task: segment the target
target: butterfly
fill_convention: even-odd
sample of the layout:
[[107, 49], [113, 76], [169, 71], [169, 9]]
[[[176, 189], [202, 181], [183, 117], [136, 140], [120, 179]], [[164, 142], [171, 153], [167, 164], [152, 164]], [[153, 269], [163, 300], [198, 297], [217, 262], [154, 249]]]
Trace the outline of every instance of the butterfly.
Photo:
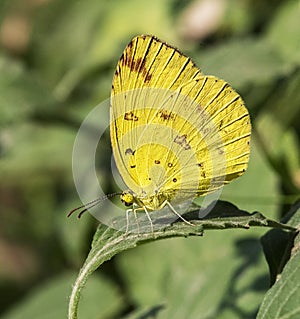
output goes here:
[[127, 224], [128, 228], [128, 212], [145, 211], [153, 230], [150, 214], [167, 206], [174, 214], [186, 223], [191, 224], [177, 212], [174, 205], [215, 191], [244, 173], [249, 162], [251, 126], [249, 114], [241, 97], [228, 83], [216, 77], [204, 75], [191, 59], [175, 48], [151, 35], [140, 35], [133, 38], [126, 47], [117, 65], [112, 84], [110, 114], [110, 134], [113, 153], [117, 168], [128, 189], [121, 193], [121, 199], [125, 206], [134, 206], [126, 211]]

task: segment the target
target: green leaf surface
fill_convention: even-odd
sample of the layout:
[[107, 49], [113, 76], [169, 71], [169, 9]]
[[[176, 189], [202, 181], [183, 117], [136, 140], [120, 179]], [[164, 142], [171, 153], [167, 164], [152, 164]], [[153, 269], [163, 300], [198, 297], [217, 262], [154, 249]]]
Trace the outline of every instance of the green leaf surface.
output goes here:
[[[212, 208], [207, 216], [203, 219], [198, 219], [199, 209], [195, 210], [195, 206], [191, 212], [184, 215], [186, 219], [192, 221], [193, 226], [187, 224], [182, 222], [177, 222], [162, 229], [154, 230], [154, 232], [142, 233], [127, 233], [125, 236], [124, 233], [100, 224], [94, 236], [92, 247], [84, 265], [82, 268], [74, 285], [70, 300], [69, 317], [73, 319], [77, 318], [77, 309], [81, 291], [90, 275], [104, 262], [108, 260], [118, 253], [128, 249], [133, 248], [144, 243], [160, 239], [174, 237], [201, 236], [206, 229], [218, 229], [241, 228], [247, 229], [253, 226], [272, 227], [290, 230], [295, 230], [294, 228], [266, 218], [262, 215], [258, 213], [251, 214], [240, 210], [235, 206], [229, 203], [221, 201], [213, 204]], [[144, 223], [150, 223], [145, 219], [139, 219], [139, 228], [142, 229]], [[123, 224], [123, 218], [120, 223]]]
[[[117, 0], [112, 2], [93, 0], [82, 2], [70, 2], [66, 5], [54, 2], [41, 16], [39, 21], [36, 25], [36, 35], [34, 39], [37, 43], [35, 50], [39, 69], [55, 88], [54, 90], [55, 96], [61, 100], [65, 100], [79, 83], [91, 72], [105, 68], [112, 63], [116, 64], [119, 57], [125, 46], [134, 35], [145, 33], [160, 35], [159, 33], [173, 35], [175, 31], [171, 27], [171, 18], [168, 10], [171, 0], [155, 0], [151, 2], [134, 0], [128, 1]], [[47, 34], [47, 41], [41, 42], [40, 37]], [[60, 13], [54, 17], [52, 11]], [[60, 54], [57, 54], [57, 47], [60, 47]]]
[[275, 77], [284, 73], [287, 71], [287, 66], [282, 59], [271, 46], [267, 46], [261, 39], [251, 38], [246, 38], [233, 40], [208, 49], [202, 48], [198, 55], [194, 59], [197, 64], [205, 74], [213, 74], [227, 81], [235, 88], [240, 89], [252, 83], [258, 86], [260, 86], [273, 81]]
[[300, 262], [300, 254], [298, 253], [289, 261], [284, 270], [279, 280], [275, 284], [269, 291], [264, 299], [257, 317], [259, 319], [263, 319], [267, 318], [274, 319], [280, 318], [293, 319], [299, 318], [300, 314], [299, 297], [300, 299], [300, 289], [299, 285], [300, 279], [300, 270], [299, 266]]
[[6, 126], [12, 123], [20, 123], [37, 112], [49, 112], [50, 106], [53, 106], [54, 100], [50, 93], [33, 75], [29, 73], [21, 63], [0, 54], [0, 127]]
[[[20, 183], [20, 176], [24, 177], [31, 177], [34, 171], [39, 171], [45, 174], [48, 172], [59, 174], [61, 170], [65, 170], [65, 175], [70, 175], [71, 165], [72, 144], [74, 140], [75, 134], [67, 128], [63, 126], [50, 125], [46, 126], [39, 124], [29, 122], [29, 123], [10, 126], [9, 128], [5, 128], [0, 131], [0, 143], [2, 150], [0, 173], [2, 179], [11, 181], [15, 179]], [[28, 179], [23, 181], [28, 183]]]
[[[75, 273], [67, 272], [49, 280], [49, 281], [38, 286], [34, 289], [20, 303], [1, 317], [1, 319], [24, 319], [35, 318], [42, 319], [67, 318], [67, 308], [69, 291], [75, 277]], [[90, 280], [85, 289], [85, 297], [83, 301], [79, 312], [79, 316], [86, 319], [103, 318], [110, 318], [118, 313], [123, 306], [122, 303], [122, 298], [116, 287], [106, 279], [101, 276], [93, 276], [92, 280]]]
[[129, 251], [117, 257], [119, 271], [123, 274], [130, 293], [131, 300], [138, 310], [136, 314], [132, 313], [132, 318], [139, 318], [138, 313], [143, 310], [145, 314], [154, 308], [158, 313], [157, 318], [167, 319], [194, 318], [225, 318], [231, 319], [250, 318], [250, 314], [256, 312], [268, 283], [265, 274], [266, 269], [258, 240], [254, 236], [255, 230], [250, 232], [230, 229], [226, 230], [206, 232], [204, 238], [200, 240], [194, 237], [186, 238], [174, 238], [145, 245]]
[[286, 61], [290, 63], [291, 65], [300, 63], [300, 58], [299, 54], [300, 48], [300, 30], [299, 7], [299, 2], [294, 0], [290, 0], [286, 1], [283, 1], [281, 7], [277, 12], [270, 26], [266, 36], [267, 38], [266, 40], [273, 45]]
[[295, 234], [286, 232], [280, 229], [272, 229], [264, 235], [261, 239], [262, 244], [264, 249], [265, 256], [269, 266], [270, 272], [270, 282], [272, 286], [275, 282], [278, 275], [282, 273], [283, 268], [290, 257], [290, 251], [292, 247], [294, 240]]
[[270, 163], [280, 176], [285, 187], [291, 193], [299, 194], [300, 185], [298, 180], [298, 176], [300, 169], [300, 159], [299, 147], [300, 143], [297, 132], [298, 122], [297, 120], [300, 113], [299, 105], [300, 101], [298, 92], [300, 88], [300, 69], [297, 69], [277, 84], [273, 94], [265, 101], [265, 109], [256, 117], [256, 131], [259, 143]]
[[[260, 319], [275, 319], [279, 318], [292, 319], [300, 318], [300, 308], [299, 304], [300, 296], [300, 249], [299, 251], [300, 243], [300, 237], [299, 233], [294, 238], [293, 245], [291, 245], [291, 240], [288, 241], [285, 250], [285, 256], [278, 256], [278, 251], [276, 252], [272, 249], [270, 249], [271, 244], [275, 245], [279, 238], [275, 238], [272, 233], [267, 235], [263, 241], [265, 251], [267, 251], [267, 259], [274, 267], [274, 260], [277, 265], [280, 263], [283, 264], [286, 259], [286, 252], [289, 248], [290, 253], [289, 256], [290, 258], [284, 267], [282, 273], [278, 272], [275, 283], [265, 296], [260, 308], [257, 318]], [[288, 224], [299, 229], [300, 211], [300, 200], [292, 207], [290, 215], [288, 214], [290, 219], [287, 224]], [[284, 242], [280, 244], [283, 246]]]

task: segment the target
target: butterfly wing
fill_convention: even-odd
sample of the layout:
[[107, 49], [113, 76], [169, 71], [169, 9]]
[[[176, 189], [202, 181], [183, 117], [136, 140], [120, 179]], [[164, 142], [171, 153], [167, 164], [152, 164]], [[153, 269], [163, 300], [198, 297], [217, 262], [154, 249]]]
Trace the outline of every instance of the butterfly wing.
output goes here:
[[181, 198], [204, 194], [214, 190], [242, 174], [246, 169], [249, 156], [250, 122], [248, 113], [240, 96], [224, 81], [211, 76], [204, 76], [191, 60], [175, 49], [151, 36], [137, 36], [129, 43], [118, 63], [112, 86], [111, 113], [111, 138], [113, 151], [117, 166], [124, 181], [133, 192], [138, 193], [153, 194], [157, 191], [168, 194], [173, 198], [177, 194]]
[[[181, 142], [181, 148], [176, 153], [178, 158], [182, 159], [181, 164], [185, 172], [180, 185], [180, 190], [181, 196], [188, 196], [191, 192], [191, 180], [193, 186], [198, 182], [194, 195], [201, 195], [215, 190], [237, 177], [243, 174], [247, 167], [249, 158], [251, 125], [248, 112], [241, 97], [224, 81], [212, 76], [202, 76], [201, 78], [183, 85], [180, 91], [181, 103], [175, 103], [172, 112], [181, 116], [183, 121], [180, 124], [176, 123], [173, 127], [175, 130], [180, 132], [181, 139], [177, 139], [177, 143]], [[168, 189], [174, 187], [174, 183], [172, 179], [168, 179], [164, 187]], [[170, 145], [170, 152], [176, 147], [176, 137]], [[189, 150], [194, 156], [184, 156]]]
[[[154, 113], [150, 111], [156, 95], [156, 101], [160, 98], [164, 91], [170, 88], [176, 90], [181, 84], [201, 76], [201, 72], [190, 59], [182, 54], [177, 50], [160, 41], [156, 37], [150, 36], [136, 36], [128, 45], [125, 49], [118, 63], [113, 80], [112, 88], [111, 111], [111, 139], [114, 156], [118, 169], [124, 181], [129, 188], [135, 192], [139, 191], [142, 178], [140, 172], [135, 169], [134, 164], [139, 159], [133, 160], [138, 143], [138, 139], [143, 131], [143, 135], [148, 136], [154, 135], [149, 131], [151, 125], [148, 125], [147, 133], [144, 126], [150, 121]], [[153, 88], [160, 90], [160, 94], [155, 94]], [[161, 140], [164, 137], [161, 131], [155, 134], [160, 133]], [[154, 150], [154, 152], [159, 153], [159, 149]], [[145, 164], [144, 159], [141, 163]], [[148, 100], [152, 98], [152, 102]], [[139, 157], [143, 157], [142, 153]]]

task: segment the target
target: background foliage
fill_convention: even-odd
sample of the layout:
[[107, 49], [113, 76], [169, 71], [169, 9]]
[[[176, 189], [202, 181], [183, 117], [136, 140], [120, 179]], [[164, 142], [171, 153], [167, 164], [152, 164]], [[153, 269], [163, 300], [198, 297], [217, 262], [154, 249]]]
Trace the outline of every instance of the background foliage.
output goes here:
[[[250, 111], [254, 131], [249, 169], [243, 177], [224, 188], [222, 197], [248, 211], [259, 211], [269, 218], [281, 219], [300, 193], [300, 39], [300, 5], [298, 0], [239, 0], [183, 1], [174, 0], [128, 1], [9, 0], [0, 2], [0, 290], [0, 318], [64, 318], [67, 313], [67, 305], [72, 283], [89, 250], [93, 233], [98, 223], [92, 216], [87, 215], [78, 222], [77, 218], [65, 219], [69, 209], [80, 204], [72, 178], [72, 149], [76, 133], [83, 119], [94, 106], [109, 97], [114, 68], [123, 49], [133, 35], [152, 34], [178, 47], [195, 61], [205, 74], [213, 74], [228, 81], [243, 97]], [[267, 230], [254, 228], [250, 230], [227, 230], [206, 232], [203, 238], [180, 238], [154, 242], [118, 255], [104, 265], [88, 282], [80, 308], [79, 318], [151, 318], [150, 314], [161, 313], [163, 318], [254, 318], [269, 286], [268, 266], [264, 258], [259, 239]], [[107, 182], [103, 186], [107, 194], [116, 190], [113, 181], [109, 178], [111, 153], [108, 140], [106, 150], [99, 155], [99, 176]]]

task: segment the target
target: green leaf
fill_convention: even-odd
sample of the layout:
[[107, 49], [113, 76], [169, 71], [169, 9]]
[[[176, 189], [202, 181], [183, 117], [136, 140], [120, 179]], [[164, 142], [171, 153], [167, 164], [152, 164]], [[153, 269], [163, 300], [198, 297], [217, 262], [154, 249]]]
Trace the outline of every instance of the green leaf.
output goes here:
[[295, 319], [299, 318], [300, 314], [299, 300], [300, 296], [299, 281], [300, 283], [300, 270], [299, 266], [300, 262], [300, 253], [294, 256], [286, 266], [280, 278], [276, 283], [269, 291], [266, 296], [262, 304], [258, 314], [258, 319], [263, 319], [268, 318], [273, 319], [282, 318], [291, 319]]
[[299, 5], [299, 1], [290, 0], [288, 1], [283, 1], [281, 7], [277, 12], [270, 26], [266, 37], [268, 42], [272, 44], [285, 60], [287, 60], [291, 65], [295, 63], [299, 65], [300, 61], [299, 53], [300, 47], [300, 43], [299, 39], [300, 35]]
[[[267, 258], [271, 270], [273, 270], [272, 276], [277, 275], [275, 283], [266, 295], [263, 301], [258, 314], [258, 319], [264, 319], [268, 318], [273, 319], [281, 318], [290, 319], [294, 319], [299, 318], [300, 314], [299, 300], [300, 298], [300, 249], [299, 251], [300, 237], [299, 233], [294, 238], [293, 245], [291, 245], [291, 238], [287, 241], [281, 242], [279, 248], [284, 246], [285, 242], [287, 245], [284, 250], [285, 254], [280, 254], [269, 247], [276, 244], [280, 238], [274, 238], [273, 234], [268, 234], [263, 241], [264, 249], [267, 253]], [[288, 224], [299, 229], [300, 221], [300, 200], [292, 208], [290, 214], [288, 214], [290, 219], [287, 224]], [[282, 272], [278, 271], [281, 267], [276, 269], [275, 265], [283, 265], [287, 258], [287, 254], [291, 257], [284, 267]]]
[[[271, 284], [273, 285], [275, 281], [280, 275], [282, 271], [286, 264], [292, 256], [294, 247], [297, 247], [297, 233], [286, 232], [281, 229], [272, 229], [265, 234], [261, 239], [265, 255], [270, 268]], [[292, 205], [289, 212], [285, 216], [283, 220], [288, 225], [295, 227], [299, 230], [300, 218], [300, 213], [297, 213], [300, 207], [300, 199], [294, 204]]]
[[201, 240], [195, 237], [183, 238], [174, 238], [141, 246], [117, 256], [115, 262], [119, 265], [118, 270], [123, 275], [130, 299], [137, 309], [137, 315], [128, 318], [142, 318], [138, 316], [139, 311], [144, 311], [144, 314], [155, 308], [158, 313], [157, 318], [168, 319], [196, 318], [209, 319], [213, 318], [228, 319], [253, 318], [251, 314], [256, 313], [259, 305], [268, 286], [265, 263], [257, 237], [265, 229], [253, 229], [246, 231], [227, 229], [229, 230], [207, 232]]
[[[299, 109], [300, 97], [299, 99], [300, 79], [300, 69], [298, 68], [285, 79], [277, 83], [274, 93], [265, 101], [264, 109], [260, 112], [256, 120], [255, 126], [258, 140], [269, 162], [281, 178], [286, 190], [291, 194], [299, 194], [300, 184], [298, 178], [300, 167], [299, 138], [297, 133], [298, 119], [300, 114]], [[283, 113], [283, 107], [285, 111]]]
[[[38, 286], [34, 289], [23, 299], [21, 303], [14, 305], [13, 309], [12, 309], [0, 318], [2, 319], [23, 319], [36, 318], [43, 319], [66, 318], [67, 314], [67, 309], [69, 290], [75, 277], [74, 273], [69, 272], [60, 275]], [[94, 276], [85, 289], [85, 293], [86, 297], [83, 301], [80, 311], [80, 317], [87, 319], [102, 318], [110, 318], [118, 313], [121, 309], [123, 307], [121, 295], [113, 284], [103, 277], [99, 276]], [[111, 300], [115, 300], [112, 304]]]
[[[77, 318], [77, 310], [82, 288], [83, 288], [88, 278], [102, 263], [111, 258], [118, 253], [128, 249], [133, 248], [144, 243], [160, 239], [175, 237], [202, 236], [205, 229], [218, 229], [241, 228], [247, 229], [253, 226], [272, 227], [281, 228], [289, 230], [295, 230], [294, 228], [268, 219], [258, 213], [251, 214], [240, 210], [235, 206], [227, 202], [212, 203], [212, 209], [208, 215], [202, 219], [198, 219], [199, 209], [195, 210], [196, 206], [194, 206], [192, 211], [184, 215], [185, 218], [192, 221], [193, 225], [189, 225], [183, 222], [177, 222], [162, 229], [158, 229], [153, 232], [143, 233], [127, 233], [125, 236], [124, 233], [100, 224], [95, 234], [90, 252], [74, 284], [70, 300], [69, 309], [69, 318], [73, 319]], [[146, 218], [140, 218], [139, 223], [140, 230], [148, 222]], [[119, 222], [124, 223], [124, 218], [113, 221], [115, 224]]]
[[165, 307], [165, 305], [161, 304], [160, 305], [156, 305], [151, 307], [143, 307], [143, 308], [133, 312], [122, 318], [125, 319], [142, 319], [142, 318], [146, 319], [159, 318], [158, 316], [160, 313]]
[[54, 100], [51, 95], [51, 94], [46, 88], [41, 85], [41, 82], [36, 79], [34, 75], [26, 71], [25, 67], [21, 63], [0, 54], [0, 127], [6, 126], [9, 124], [23, 121], [37, 112], [45, 113], [45, 112], [49, 113], [49, 109], [52, 109], [54, 105]]
[[[74, 132], [63, 126], [49, 125], [48, 126], [31, 122], [23, 124], [15, 125], [0, 131], [0, 143], [3, 154], [1, 160], [0, 174], [2, 179], [9, 182], [16, 181], [20, 186], [20, 176], [23, 177], [24, 183], [29, 184], [26, 178], [30, 179], [33, 175], [38, 176], [42, 174], [49, 175], [49, 172], [54, 173], [61, 174], [60, 171], [63, 170], [66, 177], [70, 171], [70, 165], [72, 149], [72, 144], [74, 140]], [[55, 161], [53, 161], [53, 154], [55, 154]]]
[[250, 38], [236, 39], [231, 40], [208, 49], [202, 48], [200, 52], [195, 57], [195, 61], [205, 74], [213, 74], [227, 81], [235, 88], [240, 89], [244, 87], [248, 87], [249, 83], [253, 83], [257, 87], [261, 86], [272, 81], [273, 83], [275, 77], [286, 72], [286, 65], [280, 56], [276, 53], [272, 47], [267, 45], [262, 39]]
[[286, 232], [280, 229], [272, 229], [264, 235], [261, 239], [264, 251], [265, 256], [269, 266], [270, 272], [270, 281], [272, 286], [277, 278], [278, 274], [281, 274], [283, 268], [290, 257], [290, 253], [292, 246], [294, 240], [295, 234]]
[[[168, 10], [172, 0], [152, 0], [151, 2], [134, 0], [128, 1], [115, 1], [111, 2], [95, 0], [89, 0], [88, 5], [84, 2], [55, 2], [50, 5], [36, 25], [36, 30], [34, 40], [35, 56], [39, 72], [43, 71], [43, 76], [55, 87], [54, 92], [56, 97], [61, 100], [66, 100], [77, 85], [81, 82], [91, 73], [111, 66], [111, 60], [115, 64], [125, 46], [135, 34], [152, 33], [158, 35], [163, 33], [168, 34], [175, 38], [174, 28], [171, 27], [171, 18]], [[60, 47], [60, 54], [57, 54], [57, 47]], [[46, 37], [48, 41], [39, 40]], [[107, 93], [102, 95], [107, 96]]]

